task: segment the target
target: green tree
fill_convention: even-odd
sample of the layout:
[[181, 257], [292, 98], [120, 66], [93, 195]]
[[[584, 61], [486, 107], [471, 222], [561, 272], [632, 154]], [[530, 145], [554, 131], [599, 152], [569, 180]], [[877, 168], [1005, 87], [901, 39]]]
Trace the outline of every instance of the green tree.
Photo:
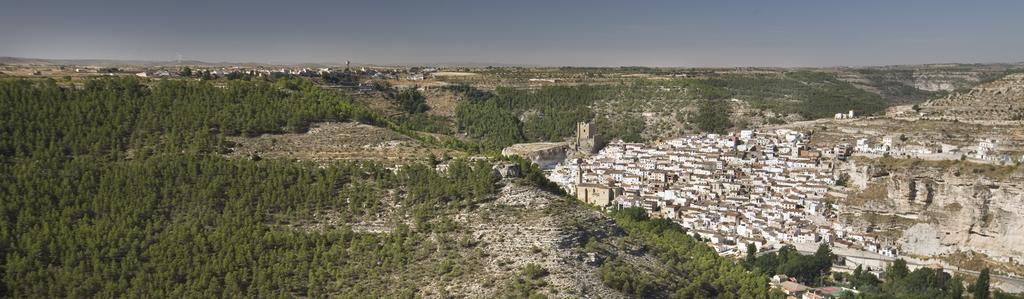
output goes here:
[[897, 259], [887, 268], [885, 272], [886, 276], [886, 279], [897, 280], [905, 277], [909, 274], [909, 270], [907, 266], [906, 261], [902, 259]]
[[832, 260], [834, 256], [829, 246], [825, 243], [821, 243], [815, 253], [814, 256], [815, 259], [820, 268], [831, 268]]
[[986, 266], [980, 273], [974, 285], [973, 293], [975, 299], [988, 299], [990, 296], [990, 273], [989, 275], [990, 270]]
[[692, 122], [703, 132], [719, 133], [723, 133], [731, 126], [730, 117], [731, 109], [728, 102], [724, 100], [705, 99], [699, 102], [698, 107], [698, 111]]
[[752, 243], [748, 243], [746, 246], [746, 255], [744, 261], [745, 263], [748, 267], [753, 266], [756, 261], [757, 257], [756, 255], [757, 251], [757, 250], [756, 246]]
[[873, 287], [877, 286], [880, 282], [875, 275], [867, 271], [863, 270], [862, 266], [858, 265], [855, 270], [854, 270], [850, 279], [850, 283], [854, 288], [859, 289], [867, 287]]

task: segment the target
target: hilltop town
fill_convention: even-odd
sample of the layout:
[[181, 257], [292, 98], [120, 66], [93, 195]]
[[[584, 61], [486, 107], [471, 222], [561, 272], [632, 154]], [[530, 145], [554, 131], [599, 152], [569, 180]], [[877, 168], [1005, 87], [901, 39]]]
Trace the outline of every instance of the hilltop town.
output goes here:
[[551, 177], [582, 201], [601, 207], [642, 207], [653, 215], [673, 220], [696, 236], [709, 241], [719, 253], [738, 256], [745, 253], [747, 244], [754, 244], [760, 250], [775, 248], [786, 243], [834, 243], [891, 256], [898, 252], [891, 244], [885, 244], [867, 232], [853, 230], [833, 221], [836, 201], [846, 189], [837, 184], [836, 166], [852, 153], [848, 145], [839, 145], [824, 150], [807, 146], [806, 136], [799, 132], [782, 129], [770, 132], [745, 130], [733, 135], [704, 134], [675, 139], [655, 144], [612, 142], [597, 154], [568, 162], [553, 170]]
[[[643, 208], [653, 217], [671, 220], [692, 236], [706, 242], [720, 254], [743, 259], [753, 247], [758, 252], [774, 251], [786, 245], [810, 252], [819, 244], [827, 244], [844, 258], [836, 262], [834, 270], [866, 267], [878, 274], [895, 259], [910, 260], [918, 266], [975, 269], [957, 259], [965, 249], [992, 259], [981, 263], [998, 263], [1001, 273], [1019, 276], [1020, 264], [1012, 257], [1020, 255], [1019, 251], [980, 240], [965, 243], [974, 233], [956, 239], [948, 237], [950, 232], [964, 228], [956, 224], [943, 226], [936, 230], [948, 232], [941, 245], [928, 242], [932, 222], [949, 214], [950, 207], [973, 209], [974, 199], [956, 198], [958, 193], [942, 184], [978, 184], [963, 180], [943, 182], [928, 172], [922, 172], [900, 191], [900, 186], [885, 186], [879, 199], [906, 200], [912, 208], [897, 208], [888, 216], [909, 225], [869, 224], [850, 218], [875, 217], [881, 212], [860, 201], [872, 183], [890, 175], [883, 169], [866, 170], [874, 174], [857, 173], [860, 166], [881, 159], [941, 161], [979, 165], [1018, 165], [1024, 161], [1014, 134], [1000, 136], [978, 135], [975, 143], [961, 146], [942, 143], [924, 145], [891, 135], [872, 138], [855, 136], [856, 143], [823, 144], [820, 140], [811, 143], [813, 134], [786, 128], [768, 128], [721, 134], [698, 134], [651, 143], [611, 142], [593, 155], [584, 151], [549, 170], [548, 177], [580, 201], [604, 209]], [[983, 208], [1015, 213], [1013, 209], [1024, 194], [1020, 185], [1004, 179], [988, 178], [988, 182], [1000, 190], [998, 195], [990, 195]], [[1019, 244], [1011, 228], [1020, 222], [1015, 216], [1001, 216], [975, 228], [997, 234], [1003, 244]], [[804, 286], [783, 280], [778, 285], [781, 289], [812, 290]], [[856, 119], [851, 111], [835, 118], [844, 122]], [[575, 148], [592, 141], [577, 136]], [[934, 203], [942, 212], [922, 211]], [[1004, 286], [1015, 290], [1014, 282]], [[589, 124], [581, 123], [577, 127], [588, 128]]]

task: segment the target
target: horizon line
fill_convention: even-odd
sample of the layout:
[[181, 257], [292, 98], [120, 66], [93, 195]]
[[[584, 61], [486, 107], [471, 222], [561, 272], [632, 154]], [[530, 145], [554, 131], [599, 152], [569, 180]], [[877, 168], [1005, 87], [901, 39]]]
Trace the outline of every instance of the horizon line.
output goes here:
[[[820, 69], [831, 68], [861, 68], [953, 65], [1024, 65], [1024, 60], [1013, 62], [941, 62], [894, 64], [831, 65], [763, 65], [759, 66], [751, 65], [717, 66], [643, 65], [558, 65], [515, 63], [483, 62], [400, 62], [378, 63], [351, 62], [352, 66], [398, 67], [423, 66], [478, 67], [521, 67], [544, 68], [628, 68], [632, 67], [662, 69], [671, 69], [688, 68], [692, 69], [737, 68], [778, 68], [787, 69], [810, 68]], [[1, 61], [10, 59], [17, 60], [36, 60], [52, 64], [59, 64], [53, 62], [77, 62], [100, 61], [112, 64], [122, 64], [126, 65], [141, 64], [157, 64], [163, 66], [170, 66], [174, 65], [185, 66], [208, 64], [248, 65], [283, 66], [315, 65], [334, 66], [342, 66], [347, 64], [343, 62], [303, 62], [297, 61], [275, 62], [210, 61], [199, 59], [188, 59], [180, 61], [188, 63], [180, 63], [176, 60], [129, 59], [123, 58], [51, 58], [8, 56], [0, 55], [0, 65], [14, 65]]]

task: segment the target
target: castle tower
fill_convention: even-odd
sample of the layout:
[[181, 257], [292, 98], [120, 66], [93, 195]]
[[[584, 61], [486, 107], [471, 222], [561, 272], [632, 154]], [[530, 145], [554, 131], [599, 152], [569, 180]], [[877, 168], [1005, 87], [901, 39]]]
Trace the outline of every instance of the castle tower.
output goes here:
[[595, 152], [598, 143], [596, 135], [592, 127], [592, 124], [588, 122], [579, 122], [576, 126], [576, 137], [574, 146], [577, 151], [590, 154]]

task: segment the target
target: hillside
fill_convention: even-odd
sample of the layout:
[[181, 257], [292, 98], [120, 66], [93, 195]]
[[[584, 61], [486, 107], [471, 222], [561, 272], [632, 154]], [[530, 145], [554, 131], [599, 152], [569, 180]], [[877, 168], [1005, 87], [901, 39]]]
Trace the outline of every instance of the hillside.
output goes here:
[[[766, 275], [748, 271], [665, 221], [648, 219], [642, 211], [630, 210], [606, 215], [557, 194], [536, 167], [524, 161], [489, 158], [418, 160], [420, 154], [442, 150], [384, 127], [396, 127], [342, 95], [304, 83], [296, 85], [232, 80], [218, 88], [209, 82], [175, 81], [150, 82], [124, 78], [88, 80], [82, 88], [61, 87], [51, 80], [0, 80], [0, 116], [10, 120], [0, 126], [0, 211], [7, 216], [0, 220], [0, 296], [22, 297], [414, 297], [769, 297]], [[495, 169], [520, 169], [522, 176], [497, 177]], [[394, 154], [377, 146], [396, 144]], [[346, 157], [335, 156], [340, 147]]]
[[1012, 74], [997, 80], [979, 85], [968, 90], [951, 94], [943, 98], [934, 99], [920, 105], [917, 112], [924, 118], [931, 119], [992, 122], [997, 121], [1024, 121], [1024, 74]]

